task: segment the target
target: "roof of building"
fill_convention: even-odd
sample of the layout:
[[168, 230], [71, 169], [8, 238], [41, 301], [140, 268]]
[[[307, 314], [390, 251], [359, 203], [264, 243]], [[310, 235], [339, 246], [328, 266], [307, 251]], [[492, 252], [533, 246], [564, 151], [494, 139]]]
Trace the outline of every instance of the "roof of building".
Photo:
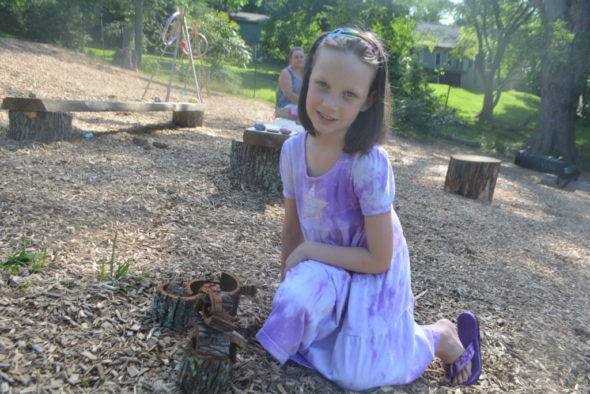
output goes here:
[[271, 17], [269, 15], [253, 13], [245, 12], [231, 12], [230, 15], [231, 18], [236, 21], [241, 21], [255, 23], [260, 23], [265, 21]]
[[443, 48], [454, 48], [457, 43], [457, 39], [459, 35], [459, 31], [457, 27], [430, 23], [418, 23], [415, 28], [418, 42], [425, 45]]

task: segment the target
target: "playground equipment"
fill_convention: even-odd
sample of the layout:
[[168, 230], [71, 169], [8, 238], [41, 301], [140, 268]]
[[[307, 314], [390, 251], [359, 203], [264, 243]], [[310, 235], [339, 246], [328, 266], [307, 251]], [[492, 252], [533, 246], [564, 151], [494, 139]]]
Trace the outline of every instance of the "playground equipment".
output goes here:
[[[186, 59], [191, 71], [195, 86], [195, 92], [197, 100], [202, 103], [203, 102], [197, 77], [194, 60], [202, 58], [206, 53], [208, 49], [208, 42], [205, 36], [198, 31], [198, 26], [195, 22], [190, 30], [186, 22], [186, 16], [187, 8], [186, 4], [181, 11], [177, 11], [169, 17], [164, 27], [161, 35], [164, 47], [158, 60], [156, 68], [150, 79], [142, 96], [143, 100], [152, 82], [154, 77], [159, 71], [162, 60], [165, 55], [171, 55], [173, 59], [170, 69], [165, 101], [169, 102], [172, 84], [177, 68], [177, 62], [180, 61], [181, 70], [184, 64], [184, 59]], [[183, 92], [186, 88], [186, 80], [183, 90]]]

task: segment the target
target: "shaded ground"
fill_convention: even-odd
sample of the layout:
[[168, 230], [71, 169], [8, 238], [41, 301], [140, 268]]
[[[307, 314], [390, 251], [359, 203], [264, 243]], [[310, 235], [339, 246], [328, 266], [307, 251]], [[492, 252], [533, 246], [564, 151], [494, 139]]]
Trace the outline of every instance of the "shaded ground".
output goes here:
[[[149, 313], [155, 287], [164, 281], [192, 278], [225, 269], [261, 285], [256, 298], [242, 301], [238, 321], [240, 331], [249, 341], [249, 349], [240, 353], [232, 371], [231, 392], [343, 392], [317, 375], [291, 363], [282, 368], [266, 354], [253, 338], [267, 313], [278, 282], [280, 246], [281, 198], [234, 184], [229, 174], [229, 151], [232, 138], [240, 140], [243, 127], [271, 119], [273, 109], [266, 104], [216, 94], [205, 98], [208, 107], [203, 128], [172, 128], [168, 114], [77, 113], [73, 124], [81, 131], [95, 133], [93, 138], [46, 144], [12, 141], [0, 130], [0, 262], [7, 258], [20, 243], [29, 242], [31, 252], [47, 248], [49, 266], [37, 274], [2, 274], [0, 281], [0, 392], [177, 392], [175, 370], [187, 343], [187, 336], [154, 326]], [[440, 145], [424, 145], [392, 136], [387, 146], [396, 176], [397, 194], [395, 205], [410, 248], [417, 320], [422, 324], [470, 310], [478, 314], [482, 324], [484, 372], [478, 384], [465, 391], [505, 392], [542, 391], [588, 392], [590, 388], [590, 299], [590, 195], [583, 191], [566, 191], [538, 184], [541, 174], [503, 162], [492, 205], [467, 199], [442, 191], [449, 155], [459, 149]], [[31, 91], [41, 98], [139, 100], [147, 83], [145, 77], [101, 63], [92, 58], [45, 45], [0, 39], [0, 96], [26, 96]], [[110, 258], [115, 231], [118, 235], [117, 261], [133, 258], [132, 273], [150, 277], [139, 281], [129, 278], [118, 284], [97, 281], [101, 258]], [[400, 387], [383, 387], [373, 392], [455, 392], [456, 388], [440, 385], [441, 365], [437, 362], [415, 383]], [[133, 137], [165, 144], [169, 147], [147, 149], [134, 143]], [[148, 96], [165, 96], [165, 87], [157, 84]], [[8, 124], [7, 112], [0, 112], [0, 126]], [[120, 284], [128, 285], [128, 293], [119, 290]]]

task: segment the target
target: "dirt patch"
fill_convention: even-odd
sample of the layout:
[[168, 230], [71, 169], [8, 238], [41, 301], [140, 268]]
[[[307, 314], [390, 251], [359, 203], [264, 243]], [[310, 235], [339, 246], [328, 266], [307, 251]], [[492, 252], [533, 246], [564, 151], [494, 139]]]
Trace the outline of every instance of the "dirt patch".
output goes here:
[[[3, 262], [21, 242], [30, 241], [30, 250], [47, 249], [49, 266], [36, 274], [1, 275], [0, 288], [0, 392], [80, 392], [176, 392], [176, 369], [188, 337], [153, 325], [149, 312], [156, 285], [168, 281], [194, 278], [209, 272], [232, 271], [245, 280], [256, 280], [260, 285], [258, 296], [243, 301], [237, 318], [241, 334], [249, 340], [249, 348], [238, 355], [229, 392], [343, 392], [316, 374], [290, 363], [281, 368], [257, 343], [253, 336], [263, 322], [278, 284], [282, 210], [281, 198], [235, 184], [228, 173], [231, 139], [240, 139], [243, 127], [273, 118], [271, 105], [214, 93], [204, 99], [208, 107], [203, 128], [173, 128], [166, 113], [75, 113], [73, 126], [95, 136], [50, 144], [12, 141], [0, 131], [0, 257]], [[452, 318], [464, 310], [474, 311], [481, 320], [484, 372], [475, 389], [485, 391], [587, 392], [590, 388], [590, 284], [590, 194], [584, 191], [567, 191], [539, 184], [541, 174], [503, 162], [492, 204], [467, 199], [442, 191], [449, 155], [460, 149], [442, 145], [423, 145], [393, 136], [387, 146], [396, 176], [397, 195], [395, 206], [405, 231], [411, 253], [417, 322], [426, 324], [444, 316]], [[47, 45], [0, 39], [0, 96], [26, 96], [32, 91], [37, 97], [126, 101], [140, 99], [147, 82], [146, 77], [81, 55]], [[117, 235], [117, 261], [133, 258], [132, 275], [118, 283], [98, 281], [101, 258], [110, 259], [115, 231]], [[438, 384], [443, 372], [437, 362], [414, 384], [395, 388], [385, 387], [374, 392], [453, 392], [457, 389]], [[165, 85], [159, 84], [148, 96], [165, 95]], [[8, 125], [7, 112], [0, 112], [0, 125]]]

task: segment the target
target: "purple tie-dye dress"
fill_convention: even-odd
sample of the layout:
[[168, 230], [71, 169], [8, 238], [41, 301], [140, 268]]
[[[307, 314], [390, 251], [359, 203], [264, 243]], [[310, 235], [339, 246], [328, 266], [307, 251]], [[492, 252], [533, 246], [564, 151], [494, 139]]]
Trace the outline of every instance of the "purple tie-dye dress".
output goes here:
[[[409, 383], [420, 376], [433, 359], [438, 339], [436, 332], [428, 326], [420, 326], [414, 322], [408, 250], [399, 220], [393, 211], [394, 251], [390, 268], [383, 274], [368, 274], [352, 272], [313, 260], [304, 261], [289, 271], [278, 289], [272, 304], [272, 311], [256, 338], [281, 364], [291, 359], [304, 366], [314, 369], [343, 388], [354, 390], [363, 390], [379, 386]], [[280, 162], [285, 197], [295, 199], [302, 232], [306, 240], [351, 247], [367, 247], [363, 216], [378, 215], [391, 210], [394, 197], [394, 176], [386, 153], [382, 147], [374, 147], [366, 154], [342, 154], [331, 170], [320, 177], [308, 176], [305, 151], [306, 132], [301, 132], [288, 139], [283, 146]]]

